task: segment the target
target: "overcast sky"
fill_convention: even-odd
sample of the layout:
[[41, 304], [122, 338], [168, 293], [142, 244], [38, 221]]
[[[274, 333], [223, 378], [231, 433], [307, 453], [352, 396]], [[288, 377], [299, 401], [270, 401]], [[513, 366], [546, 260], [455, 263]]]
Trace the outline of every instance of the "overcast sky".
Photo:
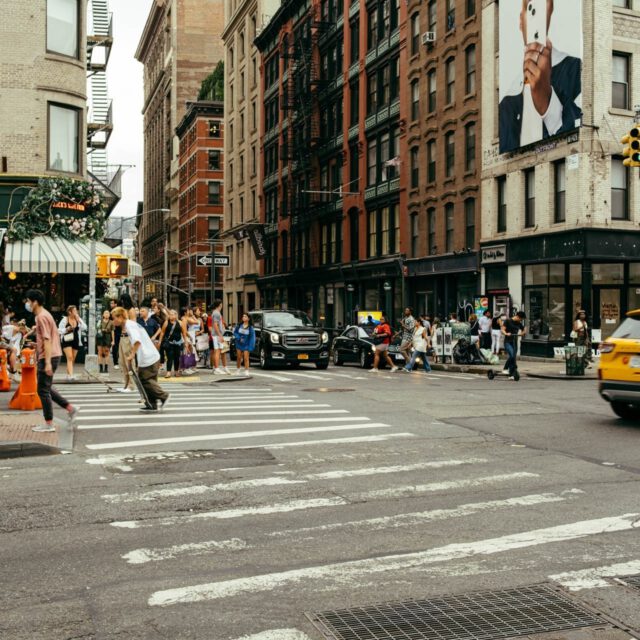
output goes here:
[[136, 165], [124, 171], [122, 187], [122, 199], [112, 215], [123, 216], [131, 216], [136, 214], [137, 202], [143, 198], [143, 136], [141, 111], [143, 104], [142, 65], [134, 59], [134, 55], [153, 0], [110, 0], [110, 9], [113, 13], [114, 37], [114, 44], [108, 66], [108, 82], [109, 94], [113, 100], [114, 130], [107, 148], [109, 165]]

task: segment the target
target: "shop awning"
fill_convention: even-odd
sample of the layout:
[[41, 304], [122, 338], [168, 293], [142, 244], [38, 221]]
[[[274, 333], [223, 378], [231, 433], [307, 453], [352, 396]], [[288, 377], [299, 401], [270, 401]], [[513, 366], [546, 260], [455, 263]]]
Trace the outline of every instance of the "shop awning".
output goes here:
[[[73, 242], [65, 239], [40, 236], [27, 241], [6, 242], [4, 268], [5, 272], [34, 273], [89, 274], [90, 243], [78, 241]], [[129, 259], [129, 276], [142, 276], [142, 270], [139, 264]], [[114, 255], [113, 249], [101, 242], [96, 243], [97, 254], [105, 254]]]

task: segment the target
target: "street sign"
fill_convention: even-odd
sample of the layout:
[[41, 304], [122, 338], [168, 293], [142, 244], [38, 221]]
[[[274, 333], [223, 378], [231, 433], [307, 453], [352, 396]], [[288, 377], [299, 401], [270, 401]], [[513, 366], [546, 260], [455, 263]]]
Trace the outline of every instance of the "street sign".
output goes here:
[[[227, 255], [215, 255], [215, 265], [218, 267], [226, 267], [230, 266], [230, 257]], [[197, 259], [198, 266], [211, 266], [211, 255], [200, 255]]]

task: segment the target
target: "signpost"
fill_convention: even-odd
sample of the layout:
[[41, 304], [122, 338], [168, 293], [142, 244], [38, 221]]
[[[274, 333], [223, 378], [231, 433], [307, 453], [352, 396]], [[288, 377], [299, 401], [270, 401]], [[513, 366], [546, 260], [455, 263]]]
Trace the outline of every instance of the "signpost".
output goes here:
[[[215, 267], [230, 267], [230, 255], [215, 255]], [[212, 254], [203, 254], [198, 256], [197, 261], [197, 266], [210, 267], [212, 263]]]

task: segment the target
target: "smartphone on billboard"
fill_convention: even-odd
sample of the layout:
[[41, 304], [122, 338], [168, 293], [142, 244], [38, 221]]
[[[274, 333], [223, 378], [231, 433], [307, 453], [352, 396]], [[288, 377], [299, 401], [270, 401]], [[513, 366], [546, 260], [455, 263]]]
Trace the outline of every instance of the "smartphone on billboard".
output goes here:
[[527, 5], [527, 44], [536, 43], [546, 45], [547, 37], [547, 0], [528, 0]]

